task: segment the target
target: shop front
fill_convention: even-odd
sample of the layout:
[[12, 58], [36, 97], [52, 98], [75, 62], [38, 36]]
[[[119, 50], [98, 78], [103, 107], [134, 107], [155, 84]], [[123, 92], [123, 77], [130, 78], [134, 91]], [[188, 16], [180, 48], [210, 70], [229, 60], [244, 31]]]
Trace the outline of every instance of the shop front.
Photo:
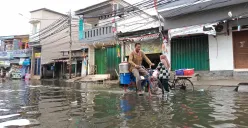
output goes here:
[[191, 26], [187, 27], [181, 28], [172, 29], [168, 31], [169, 42], [168, 47], [169, 45], [169, 59], [171, 62], [171, 69], [173, 70], [189, 68], [193, 68], [197, 71], [208, 71], [210, 70], [209, 51], [209, 35], [216, 36], [216, 32], [214, 27], [213, 26], [218, 24], [216, 23], [212, 23], [214, 24], [208, 24]]
[[1, 77], [5, 77], [7, 75], [10, 68], [10, 62], [7, 60], [1, 60], [0, 63], [0, 73]]
[[[124, 55], [125, 59], [123, 60], [128, 60], [128, 58], [131, 52], [133, 52], [135, 48], [135, 43], [141, 43], [141, 49], [154, 64], [157, 65], [160, 61], [160, 56], [162, 53], [162, 45], [161, 41], [159, 37], [159, 34], [150, 34], [146, 35], [137, 37], [131, 37], [121, 38], [119, 39], [124, 41], [123, 45], [124, 45], [123, 49], [124, 51]], [[144, 62], [141, 64], [147, 68], [150, 66], [146, 63]], [[151, 67], [154, 68], [156, 67]]]

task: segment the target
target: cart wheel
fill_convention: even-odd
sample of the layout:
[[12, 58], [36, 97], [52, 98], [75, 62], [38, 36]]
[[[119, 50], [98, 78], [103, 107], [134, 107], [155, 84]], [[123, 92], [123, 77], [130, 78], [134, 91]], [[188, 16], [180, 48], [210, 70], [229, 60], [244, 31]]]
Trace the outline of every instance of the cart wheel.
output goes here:
[[178, 90], [193, 91], [194, 91], [194, 87], [192, 82], [188, 79], [177, 79], [175, 83], [175, 89]]
[[190, 81], [192, 80], [187, 79], [183, 79], [184, 86], [186, 91], [194, 91], [194, 86], [192, 82]]
[[183, 79], [176, 79], [174, 86], [175, 91], [176, 90], [178, 90], [182, 89], [182, 88], [184, 85]]

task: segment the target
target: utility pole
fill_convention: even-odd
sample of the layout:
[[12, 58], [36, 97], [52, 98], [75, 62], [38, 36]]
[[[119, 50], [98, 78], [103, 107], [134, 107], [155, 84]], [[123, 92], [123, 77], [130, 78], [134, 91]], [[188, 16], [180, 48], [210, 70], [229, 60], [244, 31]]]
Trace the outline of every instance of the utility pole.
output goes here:
[[68, 19], [69, 25], [69, 34], [70, 38], [69, 45], [70, 43], [69, 48], [70, 46], [69, 55], [69, 77], [71, 80], [71, 76], [72, 64], [72, 47], [71, 49], [72, 45], [72, 19], [71, 10], [69, 13], [69, 21]]

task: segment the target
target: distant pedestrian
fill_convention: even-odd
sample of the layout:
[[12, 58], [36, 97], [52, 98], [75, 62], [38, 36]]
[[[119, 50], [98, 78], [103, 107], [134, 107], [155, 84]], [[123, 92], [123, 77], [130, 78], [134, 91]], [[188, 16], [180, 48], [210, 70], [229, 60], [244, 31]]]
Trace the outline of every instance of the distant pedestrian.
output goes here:
[[[169, 83], [168, 83], [170, 75], [170, 64], [166, 56], [167, 55], [161, 55], [160, 57], [160, 61], [157, 67], [157, 69], [159, 72], [159, 76], [158, 76], [163, 86], [165, 91], [169, 92]], [[164, 94], [164, 91], [163, 92]]]

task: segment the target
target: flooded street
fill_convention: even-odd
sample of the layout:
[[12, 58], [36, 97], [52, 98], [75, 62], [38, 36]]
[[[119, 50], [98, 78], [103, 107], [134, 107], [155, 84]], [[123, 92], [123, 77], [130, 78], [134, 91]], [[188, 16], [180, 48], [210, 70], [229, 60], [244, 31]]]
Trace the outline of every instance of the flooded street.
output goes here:
[[247, 93], [239, 93], [229, 90], [207, 91], [183, 92], [181, 91], [173, 92], [166, 97], [158, 96], [149, 97], [148, 95], [138, 96], [134, 93], [124, 94], [124, 91], [118, 87], [105, 86], [101, 85], [84, 84], [69, 84], [57, 82], [44, 82], [46, 81], [38, 82], [11, 81], [0, 84], [0, 128], [5, 127], [11, 127], [22, 126], [38, 128], [171, 128], [188, 128], [192, 127], [197, 128], [211, 127], [216, 128], [246, 128], [248, 125], [248, 97]]

